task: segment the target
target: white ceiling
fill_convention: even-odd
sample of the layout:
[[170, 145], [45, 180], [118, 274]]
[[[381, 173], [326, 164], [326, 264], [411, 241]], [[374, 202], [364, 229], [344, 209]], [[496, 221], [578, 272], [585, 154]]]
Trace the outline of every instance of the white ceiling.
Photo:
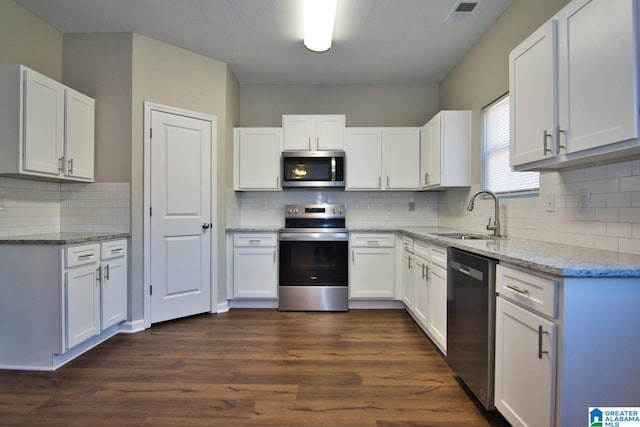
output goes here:
[[486, 31], [510, 4], [512, 0], [475, 0], [479, 4], [464, 19], [447, 19], [460, 0], [338, 0], [333, 47], [326, 53], [314, 53], [303, 47], [302, 0], [15, 0], [21, 5], [63, 33], [104, 32], [132, 32], [181, 47], [227, 63], [241, 84], [363, 84], [438, 83]]

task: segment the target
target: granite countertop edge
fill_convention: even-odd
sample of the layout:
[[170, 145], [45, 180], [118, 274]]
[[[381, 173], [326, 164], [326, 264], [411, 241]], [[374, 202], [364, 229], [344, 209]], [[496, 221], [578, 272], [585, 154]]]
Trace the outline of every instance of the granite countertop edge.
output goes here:
[[[567, 278], [640, 278], [640, 256], [636, 255], [517, 238], [504, 238], [484, 240], [460, 240], [439, 236], [434, 233], [451, 232], [466, 232], [468, 231], [441, 227], [365, 226], [349, 226], [349, 232], [398, 232], [445, 247], [453, 247], [491, 258], [520, 267], [555, 276]], [[272, 227], [249, 226], [229, 228], [226, 231], [249, 232], [277, 232], [280, 228]]]
[[126, 232], [63, 232], [59, 233], [51, 233], [28, 235], [0, 238], [0, 244], [5, 245], [17, 245], [21, 244], [32, 245], [63, 245], [110, 240], [130, 237], [130, 233]]

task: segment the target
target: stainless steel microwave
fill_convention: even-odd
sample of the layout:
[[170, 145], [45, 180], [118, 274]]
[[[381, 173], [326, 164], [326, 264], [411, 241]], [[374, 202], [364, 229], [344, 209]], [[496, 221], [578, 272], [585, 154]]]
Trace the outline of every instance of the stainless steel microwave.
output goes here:
[[282, 188], [333, 188], [345, 186], [344, 169], [345, 163], [345, 156], [343, 151], [286, 151], [282, 153]]

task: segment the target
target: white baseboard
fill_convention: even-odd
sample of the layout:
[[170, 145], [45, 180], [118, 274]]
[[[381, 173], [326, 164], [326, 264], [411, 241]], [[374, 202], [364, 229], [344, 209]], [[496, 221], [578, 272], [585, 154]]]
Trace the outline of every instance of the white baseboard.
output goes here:
[[278, 300], [270, 299], [236, 299], [228, 301], [230, 309], [237, 308], [246, 308], [269, 309], [278, 308], [279, 304]]
[[350, 299], [349, 302], [349, 308], [352, 309], [405, 309], [404, 303], [400, 300], [358, 300]]
[[144, 320], [142, 319], [132, 321], [128, 321], [122, 324], [119, 330], [119, 332], [124, 333], [135, 333], [139, 332], [144, 331], [145, 327], [144, 326]]
[[224, 301], [224, 302], [217, 304], [215, 308], [215, 311], [212, 311], [212, 313], [225, 313], [229, 311], [230, 307], [229, 303], [228, 301]]

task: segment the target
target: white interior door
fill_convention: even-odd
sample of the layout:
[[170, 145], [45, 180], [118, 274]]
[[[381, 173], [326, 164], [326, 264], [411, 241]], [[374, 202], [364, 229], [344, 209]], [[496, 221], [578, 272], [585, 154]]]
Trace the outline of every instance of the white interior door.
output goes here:
[[153, 110], [151, 114], [150, 164], [150, 247], [151, 323], [159, 322], [204, 312], [211, 311], [211, 170], [212, 122], [203, 119]]

